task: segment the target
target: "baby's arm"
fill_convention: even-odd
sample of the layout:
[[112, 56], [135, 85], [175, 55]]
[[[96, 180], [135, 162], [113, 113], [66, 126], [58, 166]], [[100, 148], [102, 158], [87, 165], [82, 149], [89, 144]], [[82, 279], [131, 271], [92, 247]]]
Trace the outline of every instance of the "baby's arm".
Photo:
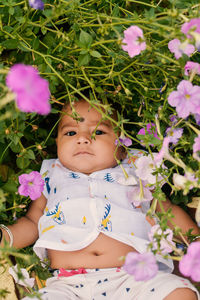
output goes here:
[[[200, 234], [200, 230], [198, 227], [188, 214], [180, 207], [171, 203], [170, 200], [166, 199], [166, 201], [162, 202], [163, 207], [165, 211], [169, 211], [167, 210], [171, 208], [171, 212], [174, 217], [172, 218], [172, 222], [168, 221], [168, 226], [172, 229], [177, 226], [181, 228], [183, 234], [184, 234], [190, 229], [192, 229], [192, 232], [190, 232], [194, 235], [198, 235]], [[156, 209], [157, 212], [162, 212], [159, 202]]]
[[[30, 207], [26, 215], [17, 220], [15, 224], [8, 226], [13, 235], [13, 246], [17, 248], [22, 248], [28, 246], [32, 244], [37, 240], [38, 236], [38, 223], [39, 219], [43, 214], [44, 209], [46, 205], [46, 199], [43, 194], [37, 200], [33, 201], [32, 202]], [[9, 242], [9, 237], [7, 232], [3, 229], [3, 238], [0, 246], [4, 245], [2, 244], [4, 239]]]

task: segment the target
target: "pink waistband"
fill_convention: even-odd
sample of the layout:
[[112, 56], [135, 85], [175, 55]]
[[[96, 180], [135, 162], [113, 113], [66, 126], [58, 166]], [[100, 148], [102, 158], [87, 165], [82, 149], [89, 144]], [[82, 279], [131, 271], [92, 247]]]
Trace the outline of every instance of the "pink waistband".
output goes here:
[[80, 268], [76, 270], [72, 270], [68, 271], [63, 268], [61, 268], [59, 269], [58, 278], [61, 277], [67, 277], [79, 274], [84, 274], [89, 273], [85, 270], [87, 269], [81, 268]]
[[107, 268], [99, 269], [100, 268], [93, 269], [89, 269], [81, 268], [73, 270], [67, 270], [63, 268], [62, 268], [55, 270], [54, 269], [53, 275], [56, 276], [57, 274], [58, 278], [61, 277], [67, 277], [76, 275], [81, 274], [85, 274], [95, 272], [101, 271], [116, 270], [114, 271], [118, 272], [122, 269], [119, 267], [116, 267], [112, 268]]

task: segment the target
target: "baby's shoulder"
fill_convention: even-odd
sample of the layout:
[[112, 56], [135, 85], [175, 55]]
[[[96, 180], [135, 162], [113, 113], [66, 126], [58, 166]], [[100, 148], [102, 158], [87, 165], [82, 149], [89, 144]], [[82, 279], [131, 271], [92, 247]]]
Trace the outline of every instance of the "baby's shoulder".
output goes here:
[[40, 173], [42, 174], [48, 171], [48, 172], [52, 170], [52, 168], [53, 170], [57, 162], [57, 159], [46, 159], [44, 160], [43, 161], [41, 167]]

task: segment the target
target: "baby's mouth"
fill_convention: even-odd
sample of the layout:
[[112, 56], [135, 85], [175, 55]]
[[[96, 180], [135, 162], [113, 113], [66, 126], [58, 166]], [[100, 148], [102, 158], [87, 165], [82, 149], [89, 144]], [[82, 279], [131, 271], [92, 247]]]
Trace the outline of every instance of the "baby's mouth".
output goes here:
[[79, 151], [75, 153], [74, 156], [83, 155], [93, 155], [93, 154], [87, 151]]

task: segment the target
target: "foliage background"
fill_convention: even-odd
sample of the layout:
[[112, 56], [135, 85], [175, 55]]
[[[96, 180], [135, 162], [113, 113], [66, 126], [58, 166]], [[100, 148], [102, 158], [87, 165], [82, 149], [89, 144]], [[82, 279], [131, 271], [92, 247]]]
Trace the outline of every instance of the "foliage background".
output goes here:
[[[30, 201], [17, 193], [18, 178], [20, 174], [40, 169], [41, 161], [45, 158], [55, 157], [56, 151], [54, 138], [56, 134], [56, 122], [63, 103], [68, 101], [73, 102], [76, 96], [85, 97], [92, 103], [97, 103], [99, 99], [104, 103], [108, 116], [110, 111], [108, 104], [113, 103], [121, 108], [122, 114], [121, 120], [117, 124], [126, 134], [133, 139], [133, 147], [138, 148], [142, 147], [136, 135], [140, 128], [151, 121], [155, 123], [157, 115], [160, 126], [161, 140], [169, 123], [169, 115], [177, 113], [168, 103], [167, 97], [171, 91], [176, 89], [177, 84], [184, 78], [184, 66], [189, 57], [184, 56], [177, 61], [167, 47], [169, 41], [175, 38], [182, 38], [180, 30], [182, 24], [190, 19], [199, 17], [199, 11], [200, 5], [198, 0], [135, 1], [113, 0], [44, 0], [45, 6], [44, 11], [31, 9], [27, 1], [13, 0], [0, 0], [0, 90], [1, 94], [0, 105], [0, 223], [11, 224], [17, 218], [24, 214]], [[1, 100], [9, 93], [5, 83], [5, 77], [10, 67], [17, 63], [23, 63], [32, 65], [37, 67], [42, 77], [47, 79], [50, 85], [52, 110], [50, 116], [40, 116], [33, 113], [27, 114], [20, 112], [16, 107], [14, 101], [8, 101], [6, 105]], [[184, 135], [173, 149], [173, 155], [182, 159], [188, 167], [198, 173], [199, 163], [192, 158], [192, 147], [196, 133], [188, 126], [188, 122], [197, 128], [194, 118], [190, 116], [187, 120], [181, 120], [180, 125], [184, 130]], [[121, 48], [124, 30], [133, 25], [137, 25], [143, 30], [148, 49], [131, 59]], [[182, 206], [186, 209], [186, 204], [194, 197], [200, 196], [199, 189], [193, 189], [185, 196], [182, 191], [176, 191], [173, 187], [171, 178], [174, 172], [183, 173], [176, 165], [166, 162], [169, 168], [167, 176], [173, 191], [171, 198], [175, 203]], [[199, 62], [199, 55], [197, 51], [190, 59]], [[151, 150], [156, 151], [160, 149], [160, 142]], [[195, 77], [193, 83], [199, 85], [199, 77]], [[24, 249], [22, 253], [30, 253], [31, 249]], [[148, 136], [147, 143], [151, 143], [152, 136]], [[87, 97], [84, 91], [90, 89], [90, 93]]]

